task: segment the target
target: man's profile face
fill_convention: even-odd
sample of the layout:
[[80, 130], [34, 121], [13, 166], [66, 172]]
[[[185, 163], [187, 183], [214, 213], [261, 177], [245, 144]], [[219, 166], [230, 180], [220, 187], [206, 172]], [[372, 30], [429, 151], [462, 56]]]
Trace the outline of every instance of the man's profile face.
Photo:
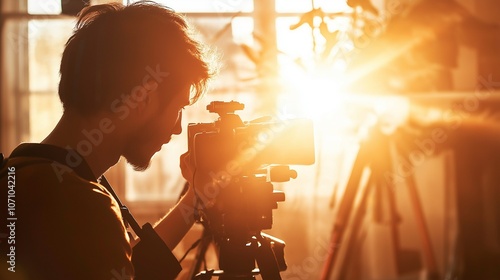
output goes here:
[[182, 131], [181, 124], [182, 110], [185, 106], [189, 105], [190, 87], [186, 87], [182, 91], [176, 92], [174, 97], [168, 101], [164, 101], [159, 95], [164, 94], [161, 90], [154, 93], [148, 106], [147, 110], [152, 110], [150, 116], [142, 122], [142, 125], [131, 135], [123, 153], [123, 155], [135, 170], [141, 171], [147, 169], [150, 163], [152, 156], [161, 149], [162, 145], [168, 143], [171, 139], [172, 135], [179, 135]]

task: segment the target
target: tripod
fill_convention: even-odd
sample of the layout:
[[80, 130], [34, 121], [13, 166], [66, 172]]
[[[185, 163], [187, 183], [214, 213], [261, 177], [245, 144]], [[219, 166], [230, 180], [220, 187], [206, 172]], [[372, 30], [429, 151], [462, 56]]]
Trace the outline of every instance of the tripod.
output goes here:
[[[349, 260], [354, 250], [348, 250], [355, 247], [357, 236], [362, 224], [370, 192], [375, 191], [376, 206], [380, 207], [382, 194], [386, 194], [389, 208], [391, 227], [392, 244], [394, 249], [393, 254], [396, 259], [396, 273], [400, 275], [398, 255], [400, 251], [400, 243], [398, 229], [399, 218], [396, 208], [396, 202], [393, 190], [393, 183], [389, 175], [392, 174], [391, 148], [392, 138], [381, 133], [378, 128], [373, 128], [369, 136], [369, 141], [362, 142], [353, 166], [352, 171], [346, 186], [344, 194], [340, 201], [336, 218], [332, 230], [328, 253], [321, 274], [321, 280], [329, 280], [334, 272], [335, 279], [346, 279], [348, 274], [347, 266], [343, 262]], [[419, 235], [422, 243], [423, 259], [429, 273], [428, 280], [440, 279], [425, 219], [413, 175], [403, 177], [406, 182], [411, 203], [414, 213]], [[371, 173], [366, 184], [361, 184], [366, 167], [370, 169]], [[347, 246], [344, 255], [340, 258], [338, 245]], [[397, 149], [404, 152], [409, 147], [404, 147], [402, 143], [396, 143]], [[380, 208], [375, 208], [375, 218], [380, 220]]]

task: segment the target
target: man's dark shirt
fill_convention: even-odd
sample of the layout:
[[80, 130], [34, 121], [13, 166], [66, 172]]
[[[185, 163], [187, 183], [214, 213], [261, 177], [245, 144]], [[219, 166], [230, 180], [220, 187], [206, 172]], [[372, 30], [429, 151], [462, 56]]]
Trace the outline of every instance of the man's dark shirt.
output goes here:
[[[117, 203], [106, 189], [98, 183], [84, 159], [72, 170], [48, 158], [19, 156], [10, 158], [2, 169], [0, 181], [0, 226], [0, 279], [131, 279], [133, 274], [131, 259], [132, 251]], [[13, 212], [8, 212], [8, 178], [5, 174], [6, 167], [15, 167], [15, 195], [10, 202], [15, 202]], [[52, 146], [39, 144], [21, 144], [13, 153], [20, 149], [41, 148], [54, 153], [67, 153], [67, 150]], [[4, 226], [14, 222], [16, 228]], [[11, 258], [13, 250], [15, 257]], [[9, 263], [13, 258], [15, 262]]]

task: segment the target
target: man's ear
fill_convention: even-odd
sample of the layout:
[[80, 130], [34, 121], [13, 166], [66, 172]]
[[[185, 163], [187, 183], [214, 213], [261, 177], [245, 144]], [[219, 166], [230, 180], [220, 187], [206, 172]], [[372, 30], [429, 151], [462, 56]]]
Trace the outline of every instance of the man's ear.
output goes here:
[[136, 86], [132, 92], [133, 97], [136, 101], [138, 105], [138, 110], [142, 113], [150, 107], [155, 101], [154, 99], [157, 97], [158, 93], [157, 91], [158, 87], [158, 83], [155, 81], [150, 80], [146, 82], [141, 86]]
[[157, 90], [159, 86], [157, 81], [150, 79], [149, 80], [143, 81], [143, 83], [142, 87], [146, 89], [148, 91], [153, 91]]

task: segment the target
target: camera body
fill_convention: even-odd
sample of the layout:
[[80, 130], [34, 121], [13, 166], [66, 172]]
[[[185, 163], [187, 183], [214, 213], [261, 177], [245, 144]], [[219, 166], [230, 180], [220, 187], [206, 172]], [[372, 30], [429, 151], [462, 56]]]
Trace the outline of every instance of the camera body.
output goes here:
[[273, 120], [264, 118], [250, 122], [243, 122], [234, 111], [244, 109], [244, 105], [234, 101], [227, 102], [215, 101], [206, 106], [208, 111], [219, 114], [219, 119], [213, 123], [188, 124], [188, 149], [194, 157], [194, 164], [197, 170], [214, 172], [225, 171], [233, 176], [251, 173], [260, 167], [273, 164], [290, 165], [306, 165], [313, 164], [315, 159], [313, 123], [309, 119]]

